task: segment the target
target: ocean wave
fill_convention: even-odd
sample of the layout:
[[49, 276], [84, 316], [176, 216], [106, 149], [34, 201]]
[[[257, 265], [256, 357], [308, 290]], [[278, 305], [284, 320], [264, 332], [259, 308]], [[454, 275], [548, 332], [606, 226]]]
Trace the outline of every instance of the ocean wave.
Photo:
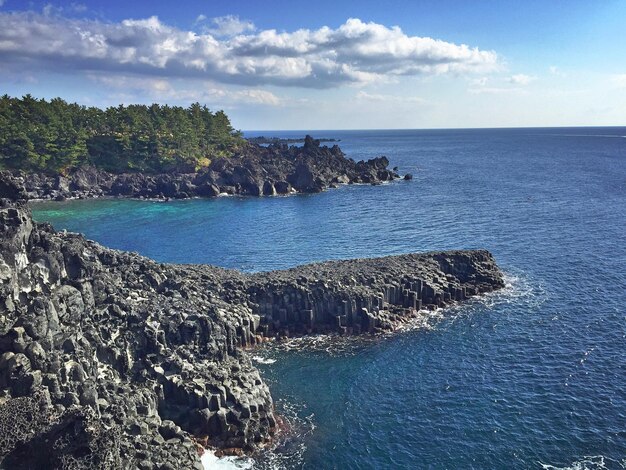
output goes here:
[[583, 458], [565, 466], [556, 466], [539, 462], [542, 469], [547, 470], [592, 470], [615, 469], [626, 469], [626, 459], [618, 460], [613, 459], [600, 455], [596, 456], [584, 456]]
[[254, 462], [252, 459], [232, 456], [222, 457], [218, 457], [210, 450], [206, 450], [201, 457], [201, 462], [205, 470], [239, 470], [252, 469], [254, 466]]
[[483, 294], [467, 300], [466, 302], [451, 307], [452, 310], [464, 310], [472, 311], [478, 308], [485, 308], [491, 310], [510, 304], [523, 304], [528, 308], [536, 308], [543, 304], [548, 298], [545, 288], [540, 284], [533, 281], [529, 276], [522, 272], [510, 272], [504, 272], [504, 277], [505, 287], [499, 290]]
[[252, 355], [252, 359], [257, 362], [261, 364], [272, 364], [276, 362], [276, 360], [277, 359], [267, 358], [257, 355], [253, 356]]

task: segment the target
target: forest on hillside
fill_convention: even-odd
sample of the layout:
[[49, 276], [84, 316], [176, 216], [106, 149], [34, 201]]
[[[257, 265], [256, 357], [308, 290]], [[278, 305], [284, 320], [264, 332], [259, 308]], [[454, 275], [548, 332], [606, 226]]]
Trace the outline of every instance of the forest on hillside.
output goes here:
[[227, 115], [222, 111], [213, 112], [203, 105], [194, 102], [188, 108], [158, 104], [118, 106], [105, 109], [84, 106], [57, 98], [51, 100], [37, 99], [29, 95], [19, 98], [4, 95], [0, 99], [0, 169], [16, 169], [54, 173], [63, 173], [83, 165], [92, 165], [111, 172], [147, 172], [192, 171], [208, 165], [213, 157], [230, 155], [246, 144], [240, 132], [234, 130]]

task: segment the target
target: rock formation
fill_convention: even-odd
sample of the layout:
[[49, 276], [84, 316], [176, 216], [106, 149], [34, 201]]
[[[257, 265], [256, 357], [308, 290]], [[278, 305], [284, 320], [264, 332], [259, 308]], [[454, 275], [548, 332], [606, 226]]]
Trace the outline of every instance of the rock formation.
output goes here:
[[332, 148], [321, 146], [319, 141], [306, 136], [303, 147], [275, 144], [265, 147], [251, 144], [245, 148], [245, 154], [216, 159], [207, 167], [196, 173], [153, 174], [135, 173], [114, 174], [92, 167], [80, 168], [66, 175], [49, 175], [23, 172], [3, 173], [2, 180], [13, 180], [15, 184], [24, 186], [28, 199], [48, 199], [83, 198], [106, 196], [116, 196], [146, 198], [170, 198], [213, 197], [222, 194], [257, 196], [282, 194], [318, 192], [338, 184], [362, 183], [377, 184], [400, 177], [396, 172], [387, 169], [389, 162], [385, 156], [366, 161], [356, 162], [346, 157], [336, 144]]
[[[138, 255], [108, 249], [77, 234], [55, 231], [48, 225], [33, 222], [26, 204], [3, 198], [0, 203], [0, 468], [125, 468], [158, 469], [201, 468], [197, 450], [197, 441], [223, 448], [252, 449], [270, 440], [278, 427], [268, 387], [250, 361], [246, 349], [276, 337], [325, 332], [360, 334], [390, 330], [426, 309], [442, 307], [503, 286], [502, 276], [488, 251], [458, 251], [396, 256], [376, 259], [324, 262], [276, 272], [249, 274], [210, 266], [161, 264]], [[20, 188], [5, 181], [0, 186], [3, 196], [20, 197]]]

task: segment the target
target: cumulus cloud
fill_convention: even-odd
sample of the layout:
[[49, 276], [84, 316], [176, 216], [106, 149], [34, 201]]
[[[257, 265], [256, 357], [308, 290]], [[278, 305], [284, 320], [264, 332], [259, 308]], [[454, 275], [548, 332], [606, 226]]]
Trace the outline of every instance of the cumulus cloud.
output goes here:
[[213, 20], [218, 29], [198, 33], [169, 26], [155, 17], [143, 19], [129, 19], [113, 23], [26, 12], [0, 13], [0, 68], [6, 70], [11, 68], [41, 72], [52, 70], [68, 72], [92, 71], [165, 77], [197, 78], [231, 84], [253, 86], [268, 85], [330, 88], [352, 83], [361, 84], [405, 75], [483, 73], [497, 69], [499, 65], [497, 53], [426, 37], [409, 36], [398, 27], [391, 27], [351, 18], [336, 29], [325, 27], [315, 30], [302, 29], [292, 32], [279, 32], [275, 30], [252, 31], [253, 25], [234, 16]]
[[247, 20], [241, 20], [238, 16], [232, 15], [213, 18], [211, 21], [212, 26], [206, 29], [206, 32], [216, 36], [233, 36], [247, 32], [252, 31], [256, 29], [253, 23]]
[[524, 86], [527, 85], [533, 81], [536, 80], [536, 77], [523, 74], [515, 74], [517, 75], [513, 75], [507, 79], [508, 82], [516, 85], [520, 85]]

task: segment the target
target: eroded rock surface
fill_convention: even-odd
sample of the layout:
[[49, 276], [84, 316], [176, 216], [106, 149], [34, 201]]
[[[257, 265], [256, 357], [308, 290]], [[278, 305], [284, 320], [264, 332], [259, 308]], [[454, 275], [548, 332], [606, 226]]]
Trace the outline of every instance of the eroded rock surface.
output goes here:
[[[303, 146], [289, 146], [285, 144], [275, 144], [267, 147], [251, 144], [244, 149], [242, 154], [216, 159], [206, 168], [194, 173], [149, 174], [137, 173], [114, 174], [91, 167], [80, 168], [65, 175], [50, 175], [23, 172], [3, 173], [1, 180], [23, 186], [27, 199], [56, 199], [113, 196], [145, 198], [169, 198], [214, 197], [220, 194], [255, 196], [266, 196], [295, 193], [314, 193], [339, 184], [362, 183], [377, 184], [400, 177], [396, 172], [388, 169], [389, 161], [385, 156], [365, 161], [356, 162], [346, 157], [337, 144], [332, 147], [320, 146], [320, 142], [307, 136]], [[0, 185], [0, 197], [4, 191]]]
[[0, 454], [2, 468], [40, 468], [44, 458], [54, 468], [201, 468], [194, 439], [205, 439], [214, 446], [250, 449], [270, 439], [277, 428], [270, 392], [244, 350], [276, 336], [335, 331], [344, 335], [389, 330], [425, 309], [439, 307], [504, 286], [502, 276], [488, 251], [459, 251], [320, 263], [277, 272], [249, 274], [202, 265], [165, 265], [134, 254], [107, 249], [76, 234], [54, 231], [49, 225], [34, 223], [25, 204], [4, 200], [0, 204]]

